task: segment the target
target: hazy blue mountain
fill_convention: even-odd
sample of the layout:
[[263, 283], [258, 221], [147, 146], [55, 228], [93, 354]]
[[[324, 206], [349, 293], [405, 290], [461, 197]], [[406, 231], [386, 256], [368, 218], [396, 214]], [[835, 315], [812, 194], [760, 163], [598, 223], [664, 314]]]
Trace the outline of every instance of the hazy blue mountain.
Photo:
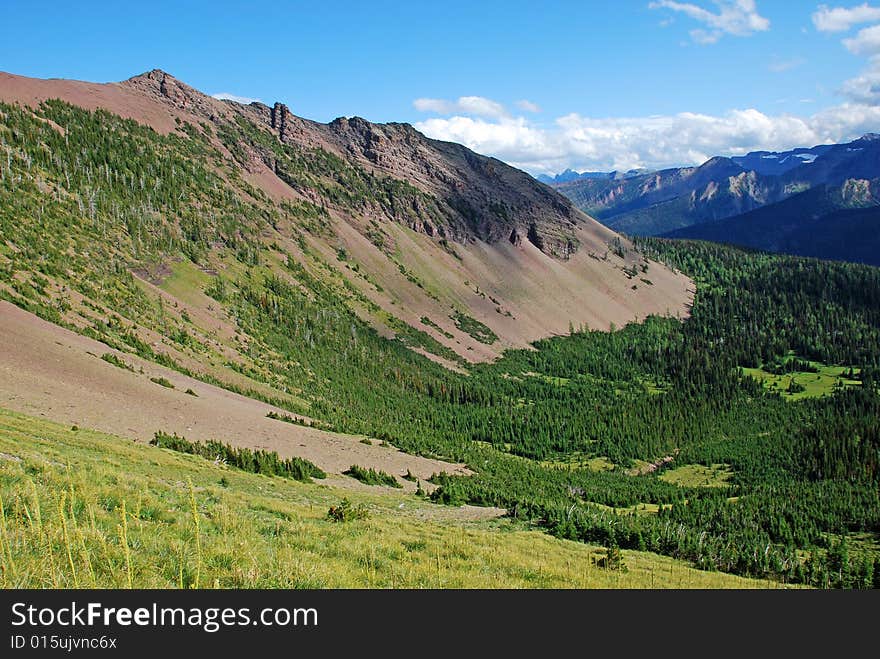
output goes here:
[[880, 135], [869, 133], [854, 141], [844, 144], [823, 145], [784, 152], [757, 152], [731, 158], [715, 157], [698, 167], [674, 168], [632, 176], [624, 179], [612, 178], [577, 179], [554, 185], [580, 208], [613, 229], [632, 235], [662, 235], [688, 227], [720, 221], [775, 204], [818, 186], [842, 186], [849, 181], [869, 181], [880, 178]]
[[800, 166], [785, 173], [783, 179], [787, 185], [805, 187], [827, 183], [837, 185], [851, 179], [863, 179], [868, 180], [880, 177], [880, 134], [870, 133], [850, 143], [831, 146], [812, 163]]
[[591, 171], [577, 172], [571, 169], [566, 169], [565, 171], [552, 177], [544, 174], [538, 175], [536, 179], [543, 183], [554, 186], [575, 181], [584, 180], [622, 180], [639, 176], [644, 174], [651, 170], [639, 169], [635, 169], [624, 172], [613, 171], [609, 172], [595, 172]]
[[809, 148], [799, 148], [788, 151], [781, 152], [759, 151], [751, 152], [744, 156], [732, 156], [732, 160], [746, 170], [772, 176], [783, 174], [802, 165], [811, 164], [819, 157], [835, 146], [833, 145], [821, 145]]
[[868, 180], [851, 179], [840, 185], [822, 184], [778, 202], [722, 221], [702, 223], [667, 233], [667, 237], [696, 239], [733, 244], [769, 251], [838, 260], [858, 262], [880, 266], [880, 179]]
[[722, 219], [745, 212], [783, 198], [782, 183], [774, 178], [747, 171], [728, 158], [715, 157], [699, 167], [674, 168], [637, 176], [622, 180], [581, 180], [557, 186], [558, 190], [570, 198], [576, 205], [608, 226], [633, 235], [656, 235], [694, 224]]

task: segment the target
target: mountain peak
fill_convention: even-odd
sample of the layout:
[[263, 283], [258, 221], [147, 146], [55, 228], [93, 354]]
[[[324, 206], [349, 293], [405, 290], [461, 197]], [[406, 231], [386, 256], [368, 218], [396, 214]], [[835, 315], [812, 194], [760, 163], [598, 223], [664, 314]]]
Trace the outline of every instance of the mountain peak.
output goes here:
[[123, 85], [137, 90], [149, 96], [174, 106], [178, 109], [208, 117], [217, 114], [218, 108], [218, 102], [200, 91], [182, 82], [174, 76], [159, 68], [154, 69], [132, 77], [122, 83]]
[[[528, 174], [455, 143], [428, 139], [407, 123], [375, 124], [357, 116], [341, 117], [328, 124], [297, 117], [284, 103], [250, 104], [226, 103], [198, 91], [163, 70], [155, 68], [114, 84], [0, 79], [0, 101], [25, 103], [47, 121], [62, 120], [68, 132], [92, 130], [84, 114], [72, 112], [73, 119], [51, 104], [41, 106], [42, 99], [57, 98], [88, 110], [101, 107], [112, 115], [98, 117], [108, 125], [108, 142], [95, 157], [126, 165], [132, 125], [117, 120], [113, 114], [152, 127], [157, 134], [141, 133], [138, 166], [174, 157], [173, 188], [159, 168], [142, 171], [143, 193], [126, 212], [140, 216], [151, 206], [157, 230], [155, 252], [126, 255], [135, 267], [156, 255], [166, 263], [178, 260], [184, 242], [170, 244], [157, 236], [174, 235], [198, 248], [200, 263], [219, 273], [228, 258], [240, 258], [242, 244], [263, 264], [262, 250], [287, 252], [287, 263], [304, 263], [305, 273], [324, 264], [357, 292], [352, 309], [383, 334], [420, 338], [412, 347], [443, 362], [492, 360], [509, 347], [525, 347], [541, 337], [562, 333], [572, 324], [602, 329], [652, 315], [687, 314], [693, 283], [657, 262], [650, 263], [652, 284], [633, 286], [628, 270], [649, 265], [630, 243], [576, 209], [570, 200], [534, 181]], [[95, 238], [113, 249], [130, 245], [125, 222], [107, 222], [108, 233]], [[81, 159], [79, 140], [54, 140], [59, 156], [72, 167]], [[289, 281], [290, 268], [267, 258], [268, 268]], [[29, 112], [15, 112], [16, 121], [27, 127], [36, 121]], [[198, 235], [190, 236], [190, 218], [198, 217]], [[404, 334], [409, 323], [419, 334]], [[156, 261], [144, 262], [147, 274]], [[161, 140], [170, 133], [181, 139]]]
[[732, 166], [739, 167], [734, 161], [729, 158], [722, 156], [714, 156], [701, 165], [700, 168], [707, 168], [728, 167]]
[[730, 158], [720, 156], [716, 156], [709, 159], [693, 172], [699, 176], [696, 180], [702, 180], [707, 177], [712, 180], [717, 180], [725, 177], [738, 175], [745, 171], [742, 167]]
[[132, 76], [125, 81], [128, 82], [135, 82], [141, 80], [153, 80], [160, 81], [169, 78], [175, 79], [174, 76], [163, 70], [158, 68], [155, 68], [148, 71]]

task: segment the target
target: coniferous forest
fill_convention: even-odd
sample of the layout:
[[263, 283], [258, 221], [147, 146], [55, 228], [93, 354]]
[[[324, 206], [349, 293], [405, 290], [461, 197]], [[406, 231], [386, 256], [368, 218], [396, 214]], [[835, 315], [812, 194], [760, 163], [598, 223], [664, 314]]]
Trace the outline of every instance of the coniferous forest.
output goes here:
[[[186, 371], [130, 331], [135, 321], [154, 328], [196, 354], [205, 349], [195, 328], [164, 312], [133, 280], [131, 269], [172, 257], [203, 264], [214, 249], [237, 264], [203, 289], [250, 339], [247, 351], [263, 368], [247, 375], [304, 399], [302, 406], [279, 398], [271, 402], [320, 421], [324, 427], [384, 440], [408, 452], [467, 463], [472, 476], [437, 475], [432, 499], [442, 504], [493, 505], [560, 538], [601, 544], [612, 549], [640, 549], [685, 559], [702, 568], [827, 588], [877, 588], [880, 578], [880, 268], [759, 253], [705, 243], [643, 239], [635, 244], [641, 253], [686, 273], [697, 285], [689, 319], [652, 317], [608, 332], [572, 328], [570, 335], [535, 342], [533, 350], [511, 350], [494, 362], [451, 371], [409, 349], [413, 342], [426, 340], [415, 329], [384, 339], [351, 309], [350, 292], [288, 254], [278, 270], [267, 265], [273, 249], [263, 236], [288, 223], [302, 240], [323, 229], [324, 213], [319, 205], [271, 205], [263, 194], [230, 173], [224, 181], [217, 172], [226, 166], [209, 142], [207, 128], [185, 127], [189, 137], [165, 136], [105, 112], [91, 112], [49, 101], [35, 114], [0, 104], [0, 297], [61, 325], [68, 310], [52, 281], [114, 312], [106, 318], [96, 309], [91, 323], [73, 328], [116, 348]], [[321, 185], [364, 178], [331, 158], [321, 158]], [[375, 186], [348, 186], [344, 204], [360, 204]], [[833, 371], [835, 386], [816, 392], [810, 383]], [[223, 141], [247, 140], [242, 128], [230, 124]], [[381, 194], [394, 200], [395, 190], [385, 185]]]

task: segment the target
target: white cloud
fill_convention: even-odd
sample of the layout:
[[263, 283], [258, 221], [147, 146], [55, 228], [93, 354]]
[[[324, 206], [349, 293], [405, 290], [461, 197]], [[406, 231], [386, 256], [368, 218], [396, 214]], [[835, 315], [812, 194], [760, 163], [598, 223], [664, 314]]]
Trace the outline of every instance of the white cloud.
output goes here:
[[[869, 58], [867, 66], [859, 75], [844, 82], [838, 91], [854, 104], [871, 106], [880, 105], [880, 23], [859, 30], [854, 36], [842, 39], [842, 43], [852, 54]], [[865, 4], [847, 9], [838, 7], [832, 9], [824, 5], [820, 6], [817, 12], [813, 14], [813, 22], [818, 30], [827, 32], [844, 31], [859, 23], [880, 21], [880, 8], [870, 6]]]
[[558, 151], [552, 143], [553, 137], [551, 133], [537, 126], [533, 126], [524, 118], [505, 118], [495, 121], [491, 121], [478, 117], [454, 116], [447, 118], [432, 118], [415, 124], [416, 128], [430, 137], [462, 143], [478, 152], [498, 157], [509, 162], [522, 162], [537, 161], [558, 157]]
[[842, 43], [852, 53], [858, 55], [871, 55], [880, 53], [880, 24], [860, 30], [855, 37], [844, 39]]
[[723, 32], [719, 30], [715, 30], [709, 31], [701, 29], [694, 29], [688, 32], [694, 42], [701, 45], [707, 45], [717, 43], [723, 35]]
[[880, 104], [880, 56], [876, 56], [871, 59], [867, 68], [858, 76], [843, 82], [840, 92], [856, 103], [871, 105], [876, 105]]
[[[462, 143], [475, 151], [496, 157], [532, 173], [557, 173], [565, 169], [610, 171], [701, 164], [714, 155], [738, 155], [757, 150], [785, 150], [799, 146], [848, 141], [868, 132], [877, 132], [880, 121], [880, 24], [863, 29], [843, 43], [855, 54], [870, 56], [865, 72], [843, 83], [840, 91], [848, 101], [804, 117], [786, 113], [768, 114], [753, 108], [737, 109], [716, 116], [689, 112], [670, 115], [600, 118], [573, 113], [559, 117], [549, 124], [532, 121], [524, 114], [514, 117], [502, 105], [483, 97], [464, 97], [455, 101], [420, 99], [413, 104], [418, 109], [443, 115], [414, 124], [429, 137]], [[768, 29], [770, 23], [758, 14], [754, 0], [714, 0], [720, 11], [716, 14], [695, 4], [664, 0], [656, 0], [649, 7], [671, 9], [704, 24], [690, 33], [696, 43], [713, 43], [726, 34], [744, 35]], [[814, 16], [814, 23], [823, 31], [835, 31], [838, 27], [871, 20], [873, 8], [865, 5], [844, 12], [821, 6]], [[776, 58], [767, 65], [771, 71], [784, 72], [806, 63], [800, 57], [787, 59]], [[519, 101], [516, 106], [525, 112], [531, 108]], [[813, 99], [801, 98], [800, 104], [814, 103]]]
[[486, 98], [477, 96], [467, 96], [458, 98], [458, 104], [463, 112], [480, 116], [500, 118], [507, 115], [505, 108], [501, 104]]
[[868, 22], [880, 21], [880, 7], [874, 7], [865, 3], [851, 8], [838, 7], [830, 8], [826, 5], [820, 5], [817, 10], [812, 16], [813, 23], [818, 31], [827, 32], [839, 32], [846, 31], [855, 25]]
[[421, 112], [432, 112], [440, 114], [450, 114], [455, 112], [454, 104], [441, 99], [425, 98], [418, 98], [413, 103], [414, 108]]
[[772, 72], [777, 73], [781, 73], [789, 71], [799, 67], [806, 63], [805, 59], [798, 57], [782, 60], [775, 57], [772, 62], [768, 65], [768, 69]]
[[506, 117], [508, 114], [503, 105], [485, 97], [475, 96], [463, 96], [454, 101], [431, 98], [418, 98], [413, 103], [415, 109], [421, 112], [431, 112], [446, 115], [459, 113], [494, 118]]
[[826, 5], [820, 5], [811, 17], [814, 25], [819, 32], [844, 32], [861, 23], [877, 23], [859, 30], [854, 36], [842, 39], [841, 43], [854, 55], [868, 57], [868, 65], [859, 75], [843, 82], [838, 92], [849, 99], [851, 107], [880, 105], [880, 8], [865, 3], [848, 8], [842, 7], [831, 8]]
[[242, 104], [246, 105], [255, 102], [260, 102], [260, 99], [241, 96], [225, 92], [220, 92], [222, 93], [213, 94], [212, 97], [219, 100], [230, 100]]
[[690, 30], [690, 36], [696, 43], [705, 45], [715, 43], [725, 34], [737, 36], [746, 36], [769, 29], [770, 21], [758, 13], [755, 0], [712, 0], [719, 12], [715, 13], [697, 4], [680, 2], [673, 0], [654, 0], [647, 5], [652, 9], [666, 9], [681, 13], [698, 22], [704, 24], [705, 28]]
[[723, 115], [685, 114], [622, 118], [593, 118], [574, 113], [557, 118], [550, 126], [535, 125], [523, 117], [505, 117], [494, 120], [478, 117], [459, 116], [426, 119], [415, 127], [430, 137], [462, 143], [475, 151], [497, 157], [513, 165], [534, 173], [557, 173], [569, 167], [578, 170], [623, 171], [635, 168], [659, 168], [677, 165], [700, 164], [712, 156], [742, 154], [755, 150], [784, 150], [799, 146], [843, 141], [873, 130], [880, 124], [880, 108], [853, 102], [828, 109], [809, 117], [800, 117], [784, 114], [770, 116], [755, 109], [734, 110]]
[[527, 112], [534, 113], [540, 113], [542, 109], [538, 105], [528, 100], [523, 99], [516, 101], [515, 105], [520, 109]]

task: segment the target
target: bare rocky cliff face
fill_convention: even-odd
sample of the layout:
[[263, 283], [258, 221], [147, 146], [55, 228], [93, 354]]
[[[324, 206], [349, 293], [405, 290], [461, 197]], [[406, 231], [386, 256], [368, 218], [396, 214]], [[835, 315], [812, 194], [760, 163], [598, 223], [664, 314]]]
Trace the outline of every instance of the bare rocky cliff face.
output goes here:
[[348, 156], [396, 178], [405, 179], [440, 200], [452, 226], [465, 226], [474, 237], [489, 243], [507, 240], [516, 243], [526, 238], [547, 254], [566, 259], [579, 247], [572, 231], [587, 219], [570, 201], [521, 172], [496, 159], [477, 154], [458, 144], [431, 140], [407, 124], [376, 125], [356, 117], [351, 119], [339, 118], [326, 126], [329, 136]]
[[[496, 159], [476, 154], [462, 145], [429, 139], [405, 123], [374, 124], [359, 117], [342, 118], [323, 124], [296, 117], [285, 104], [275, 102], [272, 107], [259, 103], [245, 105], [214, 100], [159, 69], [129, 79], [123, 84], [179, 109], [216, 123], [243, 118], [288, 147], [326, 151], [379, 177], [403, 181], [424, 193], [425, 198], [417, 198], [390, 218], [404, 222], [417, 231], [462, 243], [478, 240], [491, 244], [506, 240], [516, 245], [527, 239], [545, 253], [559, 259], [567, 259], [581, 247], [575, 230], [594, 222], [565, 197], [526, 174]], [[243, 145], [272, 170], [278, 165], [271, 150], [254, 143]]]

